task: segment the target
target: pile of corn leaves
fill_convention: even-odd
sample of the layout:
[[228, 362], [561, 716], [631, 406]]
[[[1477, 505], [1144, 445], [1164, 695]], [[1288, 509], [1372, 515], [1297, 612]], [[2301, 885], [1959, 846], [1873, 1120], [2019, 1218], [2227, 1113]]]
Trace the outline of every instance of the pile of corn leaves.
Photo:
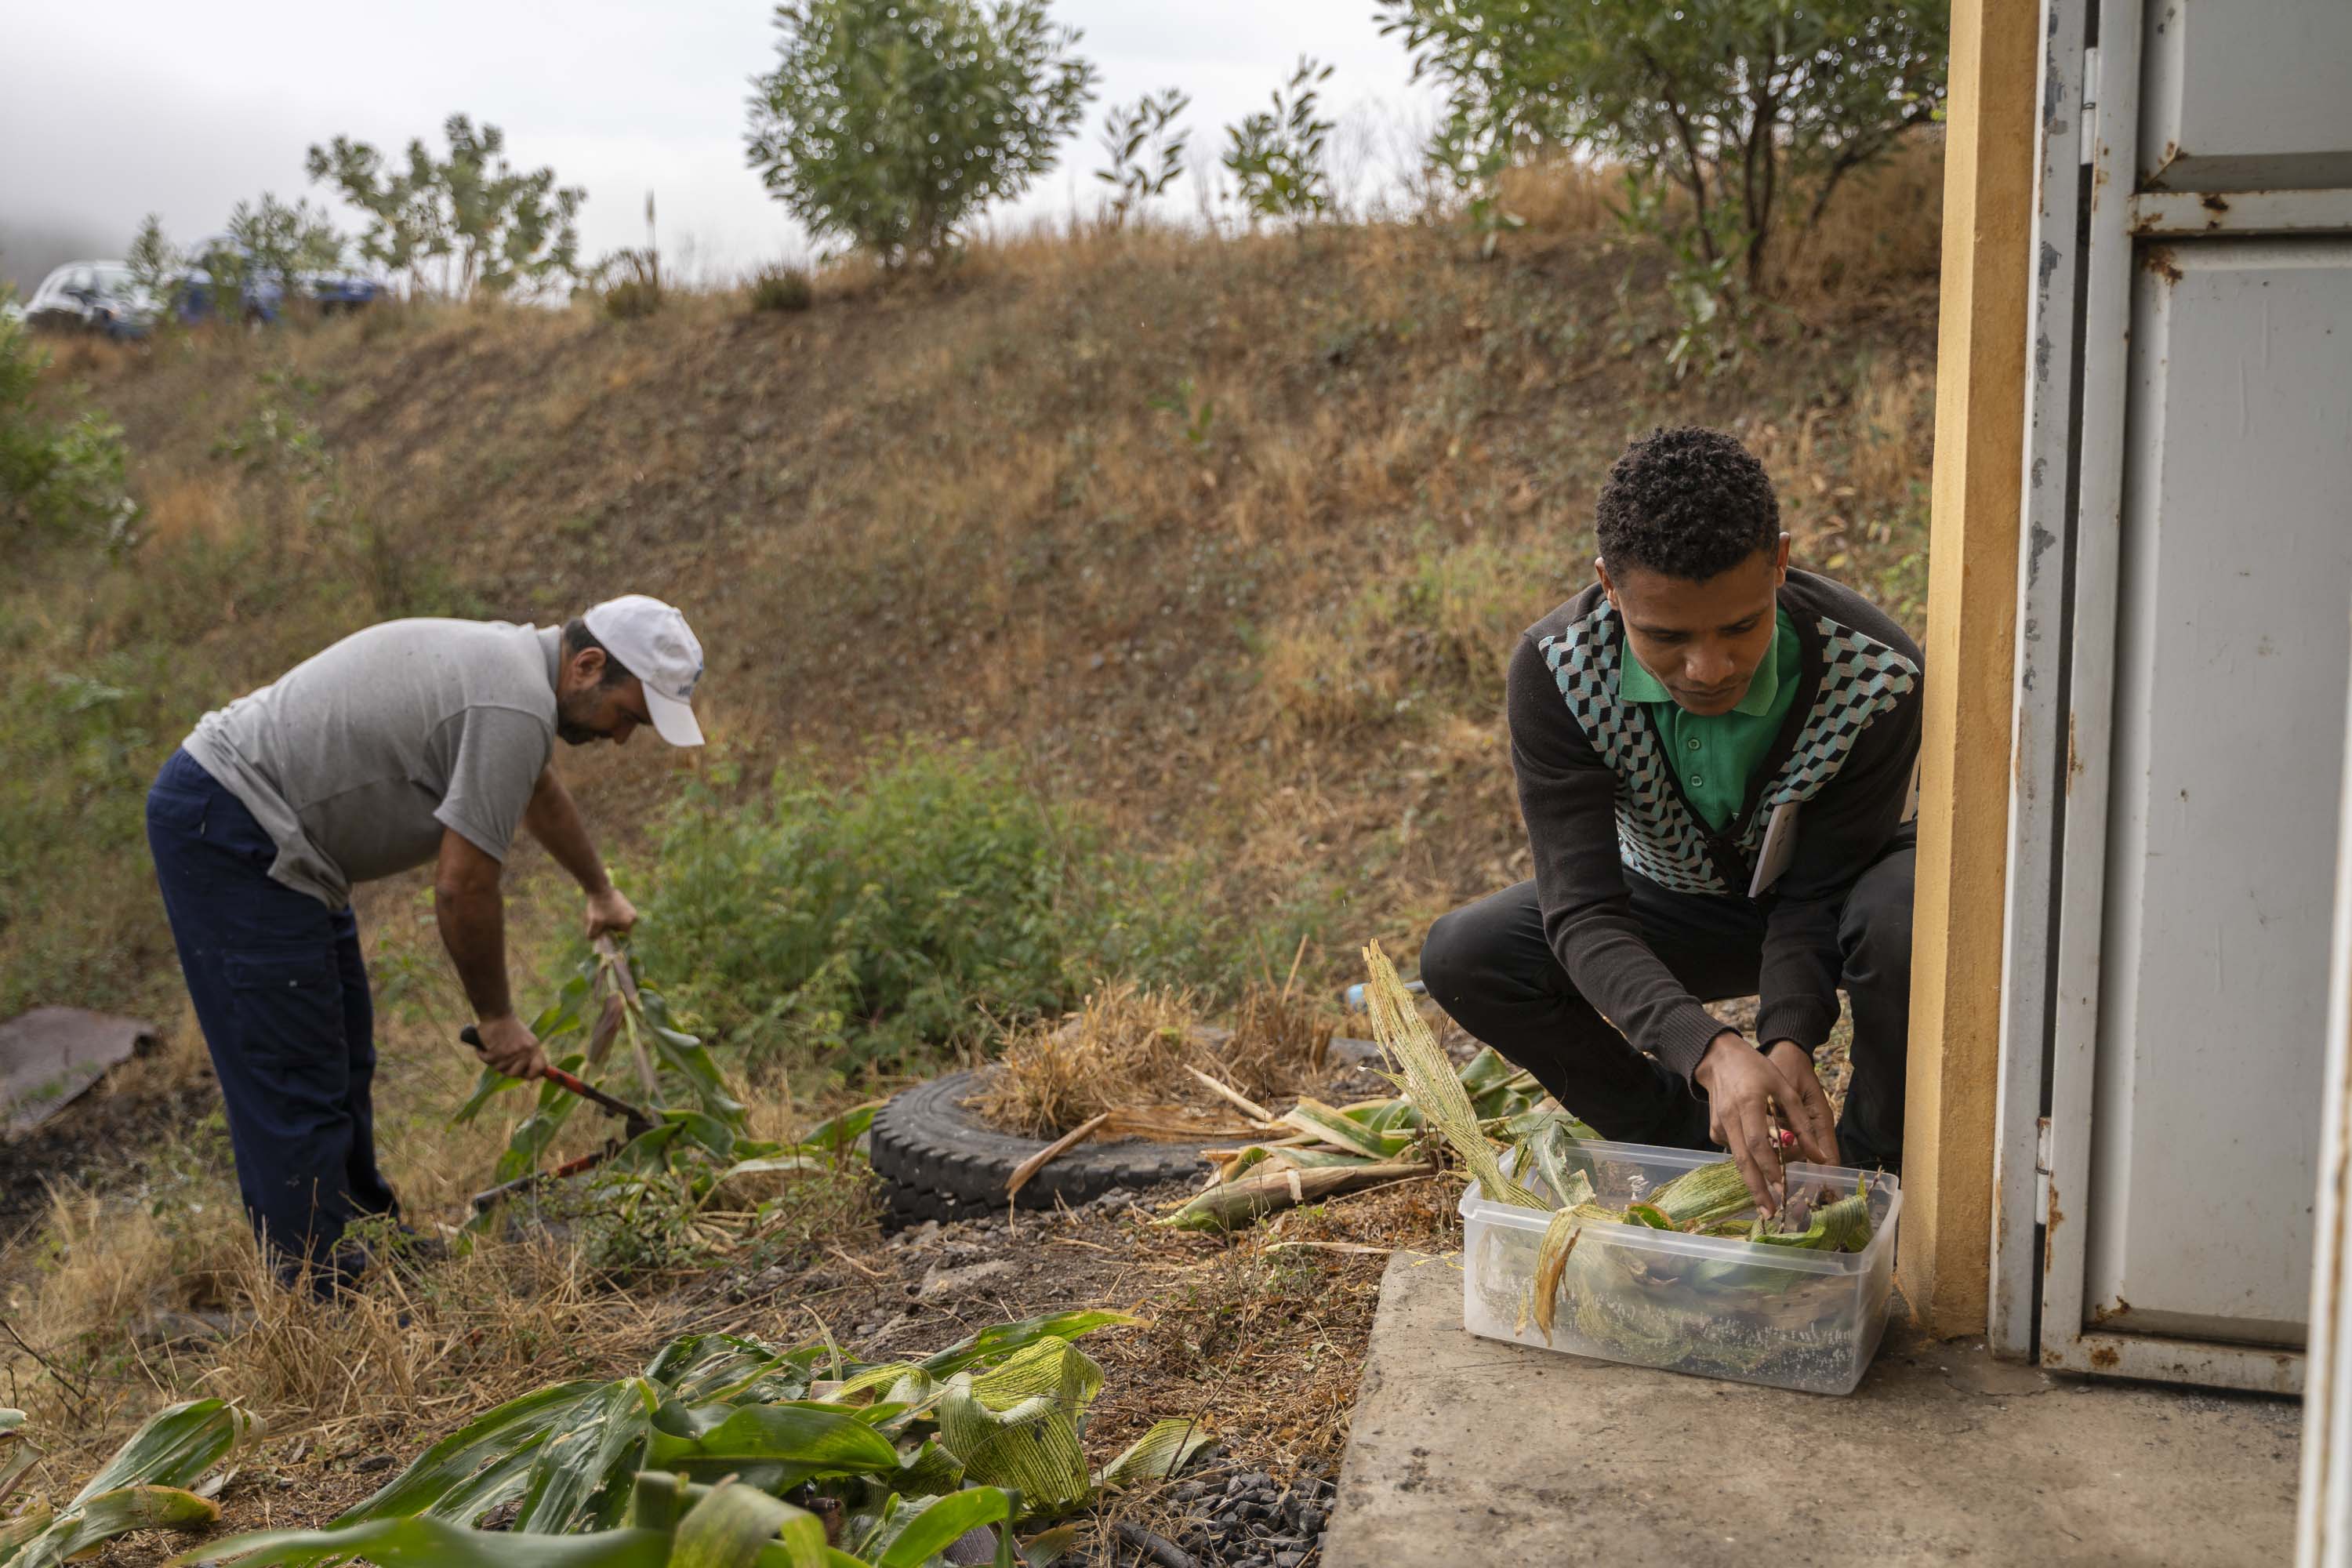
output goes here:
[[[380, 1568], [431, 1564], [469, 1568], [929, 1568], [977, 1530], [989, 1532], [984, 1557], [1003, 1568], [1038, 1568], [1070, 1547], [1076, 1528], [1065, 1525], [1018, 1542], [1015, 1529], [1047, 1526], [1086, 1506], [1101, 1491], [1171, 1475], [1210, 1441], [1190, 1421], [1162, 1420], [1098, 1473], [1087, 1469], [1081, 1447], [1087, 1406], [1104, 1384], [1104, 1372], [1073, 1341], [1098, 1328], [1136, 1321], [1115, 1312], [1080, 1311], [995, 1326], [920, 1361], [863, 1363], [822, 1342], [784, 1350], [731, 1334], [691, 1334], [672, 1342], [635, 1377], [557, 1384], [496, 1407], [436, 1444], [375, 1495], [318, 1531], [258, 1533], [210, 1543], [179, 1562], [320, 1565], [362, 1555]], [[505, 1530], [478, 1529], [486, 1515], [511, 1507]]]
[[[1377, 1182], [1428, 1174], [1426, 1113], [1410, 1094], [1335, 1107], [1307, 1096], [1281, 1116], [1258, 1117], [1259, 1130], [1280, 1136], [1240, 1148], [1203, 1149], [1202, 1155], [1213, 1167], [1210, 1186], [1162, 1223], [1182, 1229], [1229, 1230], [1248, 1225], [1276, 1208], [1312, 1201]], [[1559, 1111], [1535, 1109], [1544, 1094], [1531, 1075], [1515, 1068], [1490, 1047], [1484, 1047], [1457, 1075], [1446, 1068], [1476, 1124], [1512, 1144], [1544, 1136], [1598, 1135]]]
[[[1532, 1110], [1497, 1121], [1469, 1092], [1469, 1068], [1457, 1077], [1385, 953], [1376, 942], [1363, 951], [1370, 978], [1367, 989], [1376, 1038], [1392, 1064], [1387, 1076], [1418, 1113], [1417, 1122], [1444, 1138], [1491, 1201], [1552, 1214], [1538, 1252], [1531, 1300], [1522, 1305], [1549, 1342], [1570, 1258], [1586, 1226], [1595, 1223], [1639, 1226], [1807, 1250], [1861, 1252], [1872, 1236], [1868, 1178], [1842, 1197], [1823, 1189], [1797, 1194], [1773, 1221], [1762, 1219], [1734, 1163], [1727, 1159], [1696, 1168], [1621, 1208], [1596, 1201], [1591, 1158], [1578, 1145], [1597, 1133], [1559, 1110]], [[1700, 1264], [1693, 1272], [1734, 1284], [1771, 1279], [1771, 1273], [1736, 1263]], [[1605, 1305], [1588, 1289], [1578, 1322], [1588, 1330], [1609, 1322]], [[1636, 1285], [1647, 1282], [1647, 1262], [1612, 1248], [1612, 1263]], [[1658, 1283], [1681, 1284], [1680, 1273]]]

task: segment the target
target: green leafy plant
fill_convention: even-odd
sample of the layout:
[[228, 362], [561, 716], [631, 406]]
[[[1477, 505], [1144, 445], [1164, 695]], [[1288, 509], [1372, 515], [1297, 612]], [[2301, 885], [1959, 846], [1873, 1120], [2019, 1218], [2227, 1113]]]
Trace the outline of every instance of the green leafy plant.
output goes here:
[[309, 149], [305, 165], [311, 180], [328, 184], [369, 217], [358, 245], [363, 258], [391, 270], [407, 272], [415, 292], [435, 291], [454, 299], [529, 292], [577, 273], [577, 214], [586, 196], [578, 187], [559, 186], [551, 166], [524, 172], [509, 162], [504, 131], [459, 113], [443, 122], [446, 155], [436, 157], [421, 138], [410, 141], [403, 162], [394, 165], [374, 146], [343, 137]]
[[[997, 1564], [1045, 1563], [1069, 1545], [1070, 1532], [1052, 1530], [1016, 1547], [1014, 1527], [1045, 1525], [1089, 1503], [1101, 1491], [1168, 1478], [1211, 1441], [1189, 1421], [1163, 1420], [1098, 1472], [1087, 1468], [1082, 1443], [1087, 1407], [1105, 1384], [1103, 1369], [1073, 1342], [1095, 1330], [1136, 1321], [1113, 1312], [1078, 1311], [992, 1326], [921, 1360], [868, 1364], [822, 1341], [785, 1350], [729, 1334], [691, 1334], [671, 1342], [634, 1377], [556, 1384], [488, 1411], [435, 1444], [383, 1488], [320, 1531], [257, 1534], [210, 1544], [185, 1558], [250, 1565], [320, 1563], [362, 1554], [385, 1568], [415, 1562], [501, 1568], [680, 1563], [926, 1568], [977, 1529], [992, 1532]], [[509, 1504], [516, 1510], [509, 1531], [477, 1531], [485, 1514]]]
[[863, 778], [847, 786], [783, 769], [766, 792], [731, 808], [701, 793], [682, 801], [662, 833], [636, 945], [648, 965], [752, 1063], [816, 1060], [844, 1071], [933, 1061], [943, 1047], [979, 1048], [1003, 1026], [1073, 1007], [1098, 980], [1124, 975], [1140, 982], [1214, 984], [1294, 946], [1301, 928], [1328, 917], [1320, 905], [1278, 909], [1241, 928], [1202, 913], [1195, 870], [1108, 847], [1092, 820], [1027, 788], [1014, 758], [967, 743], [928, 748], [911, 744], [884, 751]]
[[1328, 136], [1336, 122], [1319, 117], [1319, 89], [1336, 68], [1303, 56], [1286, 86], [1274, 91], [1270, 110], [1258, 111], [1228, 127], [1228, 148], [1221, 161], [1234, 179], [1239, 201], [1251, 217], [1287, 221], [1302, 226], [1329, 210], [1332, 194], [1326, 155]]
[[[241, 1443], [257, 1431], [253, 1415], [228, 1401], [212, 1397], [174, 1405], [152, 1416], [66, 1504], [53, 1505], [37, 1498], [0, 1524], [0, 1564], [7, 1568], [47, 1568], [95, 1551], [106, 1542], [136, 1530], [194, 1530], [216, 1521], [220, 1510], [201, 1481]], [[0, 1409], [0, 1500], [12, 1492], [38, 1455], [24, 1436], [24, 1412]]]
[[1172, 86], [1157, 94], [1145, 93], [1133, 106], [1117, 105], [1107, 111], [1100, 141], [1109, 163], [1094, 172], [1096, 179], [1112, 188], [1107, 216], [1111, 228], [1123, 227], [1130, 215], [1150, 201], [1163, 195], [1184, 172], [1189, 131], [1171, 128], [1191, 101], [1189, 96]]
[[939, 258], [987, 204], [1017, 195], [1049, 168], [1092, 95], [1095, 68], [1074, 52], [1079, 33], [1050, 24], [1042, 0], [796, 0], [775, 7], [778, 63], [756, 79], [746, 154], [772, 194], [816, 237], [844, 239], [895, 268], [913, 260]]
[[1200, 395], [1193, 379], [1188, 376], [1181, 380], [1172, 393], [1150, 399], [1150, 406], [1173, 417], [1178, 423], [1180, 436], [1194, 453], [1204, 452], [1211, 443], [1215, 412], [1214, 401]]
[[[48, 358], [16, 314], [0, 311], [0, 522], [18, 530], [38, 529], [92, 540], [115, 551], [134, 544], [140, 510], [126, 490], [127, 459], [119, 427], [91, 412], [60, 423], [37, 407], [36, 394]], [[0, 287], [0, 302], [11, 295]]]
[[168, 313], [177, 302], [173, 298], [185, 260], [165, 234], [158, 214], [151, 213], [145, 216], [124, 258], [134, 286], [159, 310]]

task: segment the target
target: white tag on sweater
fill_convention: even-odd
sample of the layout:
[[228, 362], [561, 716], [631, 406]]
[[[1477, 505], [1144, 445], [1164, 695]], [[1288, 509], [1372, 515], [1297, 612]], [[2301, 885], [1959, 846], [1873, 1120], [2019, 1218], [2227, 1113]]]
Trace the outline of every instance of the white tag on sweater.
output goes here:
[[1798, 802], [1787, 801], [1775, 807], [1760, 846], [1748, 896], [1752, 900], [1760, 897], [1786, 870], [1793, 857], [1800, 805]]

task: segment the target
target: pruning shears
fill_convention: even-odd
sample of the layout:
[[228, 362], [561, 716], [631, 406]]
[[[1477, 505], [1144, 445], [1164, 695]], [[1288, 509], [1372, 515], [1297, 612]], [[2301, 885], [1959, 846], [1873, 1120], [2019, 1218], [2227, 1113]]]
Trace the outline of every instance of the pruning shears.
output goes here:
[[[578, 1174], [604, 1162], [625, 1144], [658, 1125], [647, 1112], [551, 1064], [542, 1071], [545, 1079], [624, 1121], [624, 1136], [597, 1150], [545, 1171], [532, 1173], [475, 1194], [470, 1201], [474, 1211], [482, 1212], [507, 1196], [554, 1181]], [[461, 1030], [460, 1040], [478, 1053], [483, 1049], [478, 1029], [469, 1025]]]

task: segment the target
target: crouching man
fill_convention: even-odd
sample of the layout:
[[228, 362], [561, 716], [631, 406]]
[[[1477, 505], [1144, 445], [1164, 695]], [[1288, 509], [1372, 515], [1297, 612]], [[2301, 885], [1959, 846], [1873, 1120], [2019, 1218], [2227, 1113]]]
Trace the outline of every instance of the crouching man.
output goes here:
[[[1524, 633], [1507, 668], [1511, 752], [1535, 878], [1441, 918], [1423, 946], [1421, 972], [1431, 994], [1467, 1032], [1532, 1073], [1564, 1105], [1612, 1139], [1685, 1147], [1725, 1146], [1767, 1213], [1780, 1203], [1775, 1122], [1789, 1127], [1804, 1159], [1898, 1171], [1901, 1163], [1915, 849], [1906, 815], [1919, 737], [1920, 650], [1893, 620], [1849, 588], [1790, 567], [1773, 489], [1760, 464], [1728, 434], [1681, 427], [1636, 441], [1613, 467], [1598, 501], [1596, 583]], [[1841, 986], [1852, 1002], [1853, 1075], [1836, 1126], [1811, 1058], [1836, 1023]], [[1707, 1010], [1709, 1000], [1760, 994], [1753, 1041]]]
[[339, 1239], [355, 1217], [398, 1213], [375, 1161], [370, 1094], [375, 1058], [370, 992], [350, 899], [353, 885], [432, 863], [438, 929], [478, 1022], [483, 1058], [512, 1077], [539, 1075], [546, 1058], [511, 1004], [505, 958], [501, 871], [518, 827], [530, 830], [586, 893], [589, 936], [630, 929], [636, 912], [611, 881], [551, 758], [553, 741], [624, 743], [642, 725], [678, 746], [702, 742], [689, 700], [704, 663], [699, 645], [678, 610], [641, 595], [604, 602], [561, 628], [424, 618], [387, 622], [346, 637], [260, 689], [205, 716], [162, 769], [147, 800], [147, 829], [169, 923], [221, 1088], [243, 1204], [267, 1251], [289, 1280], [308, 1272], [324, 1291], [367, 1262]]

